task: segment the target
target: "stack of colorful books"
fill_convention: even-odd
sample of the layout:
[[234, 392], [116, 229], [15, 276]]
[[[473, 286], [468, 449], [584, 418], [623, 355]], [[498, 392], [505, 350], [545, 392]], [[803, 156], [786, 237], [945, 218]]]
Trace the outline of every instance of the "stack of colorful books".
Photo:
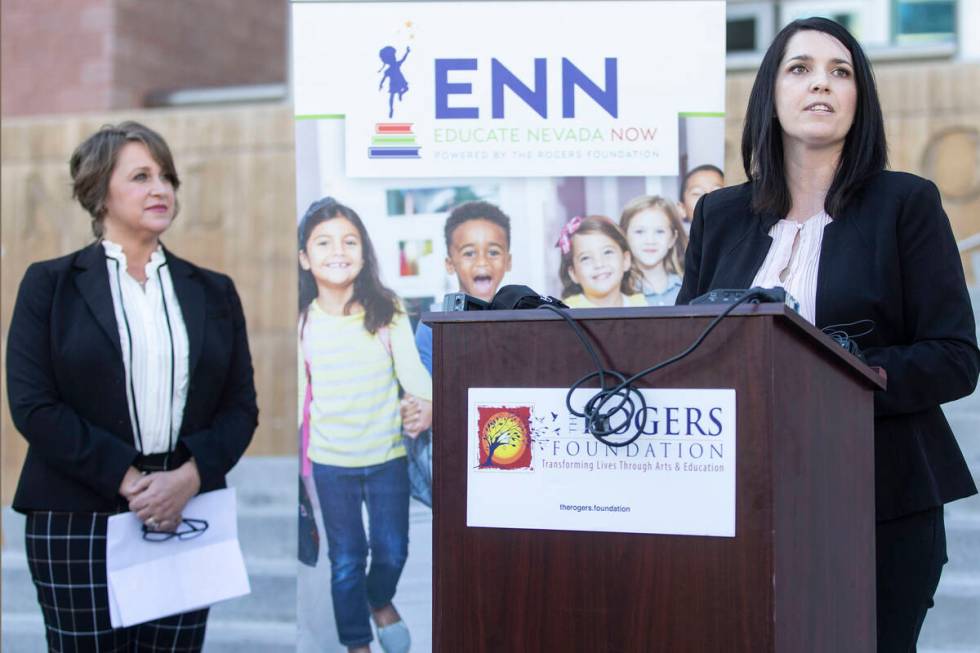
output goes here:
[[372, 139], [372, 144], [369, 148], [369, 158], [401, 159], [408, 158], [420, 158], [419, 152], [421, 148], [416, 142], [415, 136], [412, 130], [412, 123], [376, 123], [375, 128], [375, 133]]

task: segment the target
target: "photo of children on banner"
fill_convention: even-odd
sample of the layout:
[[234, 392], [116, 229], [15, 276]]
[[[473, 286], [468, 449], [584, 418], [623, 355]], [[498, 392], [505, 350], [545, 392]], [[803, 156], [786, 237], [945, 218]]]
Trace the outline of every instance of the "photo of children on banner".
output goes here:
[[621, 229], [607, 216], [594, 215], [585, 217], [575, 217], [563, 226], [556, 246], [562, 253], [559, 275], [563, 287], [562, 299], [571, 308], [646, 306], [643, 294], [635, 292], [636, 280], [639, 275], [626, 238]]
[[684, 177], [681, 185], [679, 207], [682, 213], [682, 221], [685, 233], [689, 233], [695, 207], [700, 196], [724, 187], [724, 175], [721, 169], [711, 164], [704, 164], [692, 168]]
[[[415, 349], [409, 319], [396, 295], [381, 283], [375, 252], [361, 218], [351, 209], [329, 197], [313, 202], [299, 224], [299, 354], [302, 361], [298, 381], [300, 408], [308, 439], [303, 445], [303, 474], [312, 476], [323, 519], [330, 562], [332, 604], [340, 642], [351, 651], [369, 651], [372, 616], [381, 646], [386, 653], [409, 651], [410, 633], [392, 602], [408, 553], [409, 477], [402, 431], [411, 438], [431, 425], [431, 380]], [[417, 408], [404, 423], [400, 413], [400, 391]], [[367, 508], [369, 527], [367, 533], [362, 518], [363, 505]]]
[[637, 271], [637, 286], [644, 296], [648, 306], [673, 306], [682, 283], [684, 258], [687, 242], [687, 238], [676, 204], [660, 196], [641, 196], [629, 202], [623, 210], [619, 225], [626, 237]]
[[[459, 291], [489, 302], [496, 293], [506, 273], [511, 270], [512, 260], [510, 252], [510, 219], [499, 207], [487, 201], [468, 201], [454, 208], [446, 220], [444, 233], [448, 255], [445, 262], [447, 272], [457, 278]], [[412, 479], [413, 497], [431, 507], [431, 431], [422, 432], [414, 443], [408, 444], [410, 472], [415, 472]], [[416, 344], [423, 364], [432, 375], [432, 330], [426, 323], [419, 322], [415, 336]], [[419, 409], [416, 400], [402, 402], [402, 418], [407, 422], [413, 422]], [[427, 476], [427, 483], [416, 483]]]
[[[497, 205], [484, 201], [470, 201], [459, 205], [451, 211], [445, 223], [444, 234], [448, 254], [445, 263], [447, 273], [456, 276], [460, 292], [491, 302], [506, 273], [511, 270], [510, 238], [511, 232], [510, 219]], [[422, 362], [432, 374], [432, 328], [420, 321], [416, 331], [415, 340]]]

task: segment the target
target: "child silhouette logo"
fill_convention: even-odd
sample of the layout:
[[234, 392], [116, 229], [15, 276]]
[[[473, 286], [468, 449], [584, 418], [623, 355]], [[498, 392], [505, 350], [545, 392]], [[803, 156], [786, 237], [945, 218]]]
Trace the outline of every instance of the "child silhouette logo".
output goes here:
[[384, 72], [379, 85], [379, 92], [384, 86], [384, 81], [388, 79], [389, 109], [388, 119], [392, 119], [395, 96], [401, 101], [409, 86], [401, 70], [402, 65], [410, 52], [410, 47], [406, 46], [405, 52], [401, 59], [397, 59], [396, 49], [390, 45], [382, 48], [379, 52], [379, 56], [383, 64], [379, 72]]

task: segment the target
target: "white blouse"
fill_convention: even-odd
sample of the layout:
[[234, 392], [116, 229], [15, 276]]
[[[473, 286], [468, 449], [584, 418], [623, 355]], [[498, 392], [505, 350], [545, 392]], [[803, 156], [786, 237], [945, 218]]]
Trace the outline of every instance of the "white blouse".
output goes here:
[[815, 300], [820, 254], [824, 229], [833, 220], [824, 210], [801, 223], [785, 219], [778, 221], [767, 233], [774, 240], [751, 285], [769, 288], [781, 286], [799, 302], [801, 315], [811, 323], [815, 323]]
[[189, 368], [189, 345], [186, 328], [161, 246], [152, 255], [145, 268], [146, 282], [142, 285], [128, 274], [126, 258], [121, 246], [108, 240], [103, 240], [116, 320], [118, 326], [126, 378], [126, 388], [130, 417], [137, 446], [143, 454], [165, 453], [174, 449], [181, 424], [187, 395]]

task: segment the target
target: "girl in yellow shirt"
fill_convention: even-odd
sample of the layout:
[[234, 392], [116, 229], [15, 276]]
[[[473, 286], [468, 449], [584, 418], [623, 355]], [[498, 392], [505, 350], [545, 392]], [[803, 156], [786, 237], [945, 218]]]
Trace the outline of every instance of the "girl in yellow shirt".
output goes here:
[[[395, 294], [381, 283], [375, 252], [359, 215], [330, 197], [312, 204], [299, 225], [301, 398], [310, 437], [304, 453], [312, 462], [312, 474], [320, 503], [328, 543], [333, 608], [340, 641], [350, 652], [367, 653], [372, 637], [369, 616], [373, 616], [382, 649], [387, 653], [409, 651], [409, 631], [391, 601], [407, 556], [408, 534], [409, 484], [402, 430], [413, 436], [431, 424], [431, 380], [418, 355], [409, 323]], [[411, 422], [402, 424], [399, 408], [399, 386], [422, 407]], [[361, 505], [367, 505], [370, 539], [365, 532]]]

